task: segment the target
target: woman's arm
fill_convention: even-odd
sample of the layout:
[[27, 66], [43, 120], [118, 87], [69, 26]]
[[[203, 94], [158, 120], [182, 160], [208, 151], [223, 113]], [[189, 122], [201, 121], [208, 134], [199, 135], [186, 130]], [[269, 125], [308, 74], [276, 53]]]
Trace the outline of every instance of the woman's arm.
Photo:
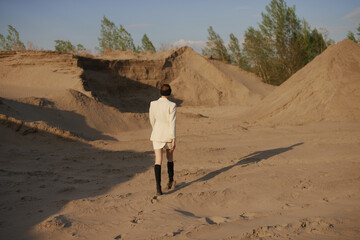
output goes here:
[[149, 119], [152, 127], [153, 127], [155, 123], [155, 119], [153, 111], [152, 102], [150, 104], [149, 115]]
[[176, 106], [175, 104], [171, 107], [170, 112], [170, 119], [169, 117], [170, 123], [170, 139], [175, 139], [176, 137]]

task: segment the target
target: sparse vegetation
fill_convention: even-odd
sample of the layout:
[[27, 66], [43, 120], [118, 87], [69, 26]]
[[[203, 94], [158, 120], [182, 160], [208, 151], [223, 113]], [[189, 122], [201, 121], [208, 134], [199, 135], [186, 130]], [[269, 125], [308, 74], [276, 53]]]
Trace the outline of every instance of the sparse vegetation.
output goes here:
[[305, 20], [301, 20], [296, 16], [295, 7], [288, 7], [284, 0], [273, 0], [265, 8], [266, 12], [262, 14], [262, 20], [257, 30], [251, 26], [246, 31], [244, 37], [243, 49], [241, 49], [238, 39], [232, 34], [230, 34], [230, 42], [228, 46], [229, 54], [221, 37], [215, 32], [211, 26], [208, 28], [209, 35], [206, 47], [203, 51], [203, 55], [209, 54], [222, 61], [234, 64], [244, 69], [252, 71], [262, 78], [264, 82], [275, 85], [279, 85], [304, 66], [314, 58], [326, 49], [328, 45], [333, 43], [332, 39], [326, 41], [327, 35], [324, 38], [323, 34], [316, 29], [312, 29]]
[[139, 49], [135, 47], [133, 40], [130, 33], [126, 31], [126, 30], [120, 23], [119, 27], [116, 27], [115, 24], [108, 19], [104, 16], [101, 22], [101, 36], [98, 38], [99, 42], [99, 46], [98, 50], [102, 53], [109, 51], [116, 50], [120, 50], [124, 51], [126, 50], [130, 50], [134, 52], [138, 52]]
[[249, 66], [247, 60], [244, 55], [243, 51], [241, 50], [238, 38], [237, 39], [233, 33], [231, 33], [230, 36], [230, 42], [228, 46], [230, 53], [230, 57], [231, 63], [238, 66], [243, 69], [248, 70], [249, 68]]
[[156, 52], [156, 50], [152, 43], [146, 34], [144, 34], [142, 40], [142, 50], [146, 52], [146, 51], [150, 51], [154, 53]]
[[309, 25], [305, 20], [301, 20], [296, 16], [295, 7], [288, 7], [284, 0], [272, 0], [269, 5], [265, 7], [266, 12], [262, 14], [262, 21], [259, 25], [259, 29], [255, 29], [250, 26], [245, 33], [244, 50], [252, 70], [266, 82], [275, 85], [279, 85], [304, 66], [316, 56], [325, 50], [328, 45], [323, 36], [317, 29], [311, 29]]
[[83, 53], [87, 52], [87, 49], [81, 44], [77, 44], [79, 45], [75, 46], [69, 41], [59, 40], [55, 40], [55, 50], [59, 52], [68, 53]]
[[208, 30], [209, 36], [208, 35], [208, 40], [206, 43], [206, 47], [202, 50], [202, 54], [205, 55], [211, 55], [215, 58], [224, 62], [229, 63], [231, 62], [230, 57], [226, 48], [223, 40], [220, 36], [220, 35], [216, 33], [212, 27], [211, 25]]
[[40, 49], [30, 41], [29, 42], [28, 40], [26, 49], [29, 50], [33, 51], [37, 51]]
[[157, 50], [159, 52], [166, 51], [171, 49], [175, 47], [174, 46], [170, 44], [166, 43], [160, 43], [160, 45]]
[[99, 46], [97, 49], [100, 53], [104, 53], [109, 51], [118, 50], [124, 51], [128, 50], [139, 53], [139, 52], [146, 51], [156, 52], [156, 50], [152, 43], [145, 33], [142, 39], [142, 47], [138, 46], [136, 47], [134, 43], [133, 39], [131, 35], [123, 26], [124, 25], [119, 24], [119, 27], [116, 27], [115, 23], [112, 22], [104, 16], [101, 22], [101, 36], [98, 38], [99, 42]]
[[356, 43], [360, 43], [360, 23], [359, 26], [358, 25], [356, 36], [357, 34], [357, 39], [355, 36], [354, 32], [350, 31], [348, 32], [347, 37], [349, 39], [355, 42]]
[[9, 25], [8, 26], [8, 34], [6, 37], [6, 39], [1, 33], [0, 36], [0, 46], [1, 50], [6, 51], [18, 51], [25, 50], [25, 48], [24, 44], [20, 41], [18, 32], [13, 26]]

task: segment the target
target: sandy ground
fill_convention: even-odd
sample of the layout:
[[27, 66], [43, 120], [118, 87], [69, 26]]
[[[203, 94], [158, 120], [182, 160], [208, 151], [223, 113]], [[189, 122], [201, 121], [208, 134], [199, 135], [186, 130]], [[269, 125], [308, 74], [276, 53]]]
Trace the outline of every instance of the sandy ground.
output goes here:
[[[43, 51], [0, 52], [0, 239], [68, 240], [79, 239], [302, 239], [360, 239], [360, 46], [347, 39], [328, 49], [279, 87], [268, 86], [255, 76], [240, 69], [204, 58], [187, 47], [154, 54], [137, 55], [119, 52], [100, 58], [82, 57]], [[164, 195], [155, 198], [154, 155], [149, 138], [151, 131], [147, 113], [149, 102], [159, 97], [158, 88], [163, 83], [170, 83], [174, 90], [174, 101], [178, 102], [177, 117], [177, 147], [175, 151], [175, 179], [178, 185], [174, 190], [166, 191], [167, 177], [166, 161], [162, 165], [162, 183]]]
[[[320, 123], [303, 126], [281, 127], [274, 128], [248, 125], [240, 120], [242, 112], [231, 107], [205, 108], [179, 108], [178, 131], [178, 144], [175, 155], [175, 177], [178, 187], [154, 199], [155, 185], [152, 166], [154, 157], [149, 139], [150, 129], [129, 132], [116, 136], [117, 141], [101, 140], [85, 143], [60, 139], [43, 133], [21, 136], [21, 145], [18, 144], [19, 134], [7, 128], [1, 127], [1, 234], [9, 239], [29, 238], [34, 239], [110, 239], [304, 239], [355, 239], [359, 237], [360, 197], [360, 123]], [[163, 187], [167, 183], [166, 166], [163, 162]], [[195, 118], [186, 117], [188, 112], [207, 116]], [[3, 144], [6, 137], [7, 145]]]

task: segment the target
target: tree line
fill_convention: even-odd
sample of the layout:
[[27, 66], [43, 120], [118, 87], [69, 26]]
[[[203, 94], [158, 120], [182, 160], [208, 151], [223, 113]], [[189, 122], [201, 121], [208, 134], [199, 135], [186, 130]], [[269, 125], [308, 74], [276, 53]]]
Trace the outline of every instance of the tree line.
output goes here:
[[227, 63], [236, 65], [243, 69], [253, 72], [263, 79], [264, 82], [275, 85], [279, 85], [308, 63], [316, 56], [325, 50], [329, 45], [335, 42], [330, 39], [326, 39], [327, 35], [320, 32], [315, 28], [311, 28], [305, 19], [300, 20], [296, 15], [295, 10], [295, 6], [289, 8], [284, 0], [273, 0], [265, 8], [265, 12], [261, 13], [262, 21], [258, 24], [258, 28], [249, 27], [244, 34], [244, 41], [241, 48], [238, 40], [231, 32], [230, 37], [230, 41], [227, 48], [219, 34], [218, 35], [210, 25], [208, 32], [208, 40], [205, 47], [202, 51], [202, 55], [211, 55], [215, 58]]
[[[128, 31], [120, 23], [118, 27], [112, 22], [104, 16], [101, 22], [101, 29], [100, 36], [98, 39], [99, 43], [99, 47], [95, 47], [100, 53], [104, 53], [109, 51], [118, 50], [124, 51], [129, 50], [137, 53], [150, 51], [153, 52], [157, 52], [153, 44], [150, 40], [148, 36], [144, 34], [141, 41], [142, 45], [140, 46], [135, 46], [133, 39]], [[19, 51], [26, 50], [25, 45], [20, 40], [18, 31], [12, 26], [8, 24], [8, 35], [5, 37], [0, 34], [0, 50], [7, 51]], [[81, 44], [74, 45], [68, 40], [55, 40], [55, 51], [61, 52], [72, 53], [84, 53], [89, 51]], [[36, 49], [32, 43], [28, 41], [28, 49], [32, 50]]]
[[[261, 13], [262, 21], [259, 23], [257, 29], [251, 26], [245, 31], [244, 38], [244, 42], [240, 44], [239, 39], [232, 33], [229, 34], [230, 42], [226, 45], [220, 35], [215, 32], [211, 25], [208, 29], [208, 40], [205, 48], [201, 50], [203, 55], [209, 55], [226, 63], [236, 65], [245, 70], [253, 72], [263, 79], [267, 84], [279, 85], [304, 66], [326, 49], [329, 45], [334, 44], [333, 40], [327, 38], [328, 32], [322, 32], [315, 28], [311, 28], [305, 19], [299, 19], [295, 11], [295, 6], [289, 8], [284, 0], [272, 0], [265, 8], [265, 12]], [[156, 49], [146, 34], [142, 35], [141, 46], [135, 46], [132, 36], [121, 24], [117, 26], [111, 21], [104, 16], [101, 22], [100, 38], [98, 38], [99, 46], [95, 49], [101, 53], [105, 53], [109, 51], [118, 50], [124, 51], [128, 50], [139, 53], [148, 51], [156, 52]], [[8, 35], [5, 37], [0, 34], [0, 50], [10, 51], [13, 50], [18, 51], [26, 49], [24, 45], [19, 38], [19, 34], [14, 27], [8, 25]], [[81, 53], [89, 51], [81, 44], [73, 45], [70, 41], [60, 40], [55, 40], [55, 50], [60, 52]], [[356, 34], [348, 31], [347, 38], [355, 42], [360, 43], [360, 23]], [[28, 49], [31, 49], [33, 45], [28, 43]]]
[[122, 26], [124, 25], [119, 24], [119, 27], [116, 27], [115, 23], [112, 22], [104, 16], [101, 22], [101, 35], [98, 39], [99, 43], [99, 47], [97, 47], [97, 50], [102, 53], [109, 51], [117, 50], [121, 50], [123, 51], [128, 50], [139, 53], [140, 52], [148, 52], [146, 51], [157, 52], [154, 46], [146, 34], [143, 35], [142, 40], [142, 46], [135, 46], [133, 39], [130, 33]]

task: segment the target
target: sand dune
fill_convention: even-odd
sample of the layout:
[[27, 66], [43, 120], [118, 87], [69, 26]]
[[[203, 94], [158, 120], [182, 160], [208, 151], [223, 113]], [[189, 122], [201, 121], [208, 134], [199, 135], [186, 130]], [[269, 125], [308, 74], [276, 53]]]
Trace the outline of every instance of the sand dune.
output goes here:
[[258, 103], [257, 107], [253, 108], [249, 114], [255, 121], [265, 121], [278, 124], [301, 124], [320, 121], [360, 121], [360, 46], [352, 41], [347, 39], [333, 46], [331, 46], [302, 69], [297, 72], [288, 80], [260, 102]]
[[[253, 104], [268, 94], [273, 88], [264, 85], [258, 78], [245, 72], [232, 72], [230, 77], [229, 69], [216, 67], [213, 63], [200, 56], [190, 48], [185, 47], [156, 54], [141, 54], [135, 55], [127, 52], [119, 54], [114, 53], [117, 59], [113, 56], [101, 58], [95, 58], [50, 52], [3, 52], [0, 59], [0, 72], [3, 76], [0, 85], [0, 97], [22, 103], [12, 107], [14, 111], [5, 113], [22, 121], [44, 120], [51, 126], [62, 128], [86, 139], [99, 139], [100, 133], [115, 134], [125, 131], [148, 127], [147, 114], [149, 102], [159, 97], [158, 88], [163, 82], [171, 83], [174, 88], [174, 101], [183, 106], [200, 106], [239, 105], [244, 106]], [[62, 117], [53, 117], [54, 113]]]
[[242, 83], [254, 81], [253, 85], [263, 85], [259, 79], [252, 75], [242, 72], [237, 72], [237, 79], [240, 76], [241, 81], [237, 81], [231, 78], [226, 70], [223, 71], [216, 67], [208, 60], [195, 53], [191, 48], [187, 47], [177, 49], [150, 55], [138, 55], [138, 58], [123, 59], [119, 55], [119, 59], [107, 58], [103, 59], [79, 57], [79, 64], [84, 70], [82, 77], [84, 81], [85, 89], [89, 90], [95, 96], [111, 105], [114, 105], [124, 111], [133, 111], [137, 109], [144, 112], [148, 110], [148, 103], [150, 99], [154, 99], [158, 96], [158, 92], [157, 88], [163, 83], [170, 83], [175, 88], [174, 97], [178, 103], [187, 106], [191, 105], [193, 106], [204, 105], [208, 106], [229, 105], [247, 105], [254, 102], [249, 101], [250, 96], [257, 95], [259, 99], [266, 95], [271, 91], [271, 87], [267, 88], [263, 87], [263, 91], [253, 91]]
[[[345, 40], [327, 50], [279, 87], [268, 86], [253, 75], [235, 67], [203, 58], [187, 47], [154, 54], [135, 54], [128, 52], [113, 52], [101, 57], [88, 57], [48, 52], [0, 52], [0, 239], [257, 239], [355, 239], [359, 237], [360, 198], [359, 157], [360, 151], [359, 98], [359, 46]], [[158, 98], [158, 88], [161, 83], [170, 83], [174, 90], [174, 101], [178, 102], [177, 145], [175, 153], [175, 178], [178, 187], [154, 198], [155, 188], [152, 145], [149, 140], [150, 130], [147, 114], [149, 101]], [[162, 166], [163, 187], [167, 184], [166, 165]]]

